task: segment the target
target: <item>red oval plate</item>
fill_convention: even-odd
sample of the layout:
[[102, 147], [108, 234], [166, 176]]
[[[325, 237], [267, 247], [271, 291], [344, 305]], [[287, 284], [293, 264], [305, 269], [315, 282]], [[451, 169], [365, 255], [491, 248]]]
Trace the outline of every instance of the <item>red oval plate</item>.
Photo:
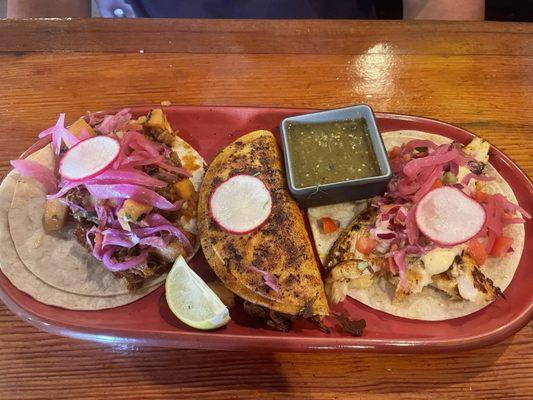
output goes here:
[[[41, 329], [56, 334], [93, 341], [186, 348], [267, 351], [353, 350], [406, 353], [413, 352], [448, 351], [482, 346], [499, 341], [516, 332], [530, 320], [533, 314], [533, 276], [528, 270], [527, 261], [533, 258], [533, 225], [530, 221], [526, 226], [526, 243], [519, 267], [512, 282], [505, 292], [507, 300], [499, 299], [484, 309], [468, 316], [441, 322], [428, 322], [404, 319], [374, 310], [349, 298], [342, 306], [353, 318], [364, 318], [368, 324], [363, 337], [353, 337], [335, 329], [331, 334], [323, 333], [307, 322], [298, 322], [289, 334], [266, 329], [264, 325], [254, 322], [238, 309], [232, 310], [232, 320], [226, 327], [210, 332], [197, 331], [184, 325], [173, 316], [166, 305], [163, 287], [131, 305], [100, 311], [72, 311], [42, 304], [14, 287], [4, 275], [0, 273], [0, 297], [15, 314]], [[195, 147], [209, 163], [218, 151], [241, 135], [257, 129], [268, 129], [279, 134], [279, 122], [286, 117], [309, 112], [312, 110], [268, 108], [236, 107], [173, 106], [165, 108], [172, 126], [179, 129], [181, 136]], [[465, 130], [442, 122], [411, 116], [377, 113], [378, 124], [382, 133], [393, 130], [407, 129], [420, 130], [440, 134], [464, 143], [474, 136]], [[490, 154], [492, 163], [512, 186], [521, 206], [532, 214], [533, 208], [533, 185], [522, 171], [498, 149], [492, 147]], [[190, 264], [205, 278], [211, 279], [212, 275], [202, 254], [198, 254]], [[147, 113], [148, 107], [132, 108], [135, 114]]]

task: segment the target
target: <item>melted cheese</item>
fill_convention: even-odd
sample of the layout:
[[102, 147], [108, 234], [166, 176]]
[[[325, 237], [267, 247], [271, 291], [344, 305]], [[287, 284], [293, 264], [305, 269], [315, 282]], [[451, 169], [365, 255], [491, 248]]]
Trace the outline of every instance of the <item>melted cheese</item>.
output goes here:
[[452, 264], [455, 257], [460, 254], [462, 250], [462, 246], [456, 246], [451, 248], [436, 248], [430, 251], [421, 257], [425, 270], [431, 275], [439, 274], [446, 271]]

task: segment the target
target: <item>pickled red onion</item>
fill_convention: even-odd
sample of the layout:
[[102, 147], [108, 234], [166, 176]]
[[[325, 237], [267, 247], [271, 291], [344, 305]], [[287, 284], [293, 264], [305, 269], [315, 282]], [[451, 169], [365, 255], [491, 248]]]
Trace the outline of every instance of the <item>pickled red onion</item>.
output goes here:
[[423, 169], [432, 166], [443, 165], [455, 159], [459, 156], [459, 151], [455, 148], [453, 148], [449, 151], [439, 153], [440, 148], [433, 153], [425, 157], [421, 158], [417, 158], [410, 161], [403, 167], [403, 172], [407, 177], [412, 178], [416, 176]]
[[176, 173], [177, 174], [186, 177], [192, 177], [191, 173], [183, 168], [174, 166], [166, 163], [162, 161], [154, 163], [154, 164], [165, 170]]
[[250, 269], [254, 271], [262, 274], [264, 283], [270, 288], [276, 292], [279, 292], [278, 282], [278, 278], [272, 274], [268, 272], [258, 268], [254, 266], [249, 266]]
[[106, 268], [113, 272], [121, 271], [130, 269], [146, 262], [148, 254], [148, 250], [146, 249], [141, 250], [140, 255], [134, 256], [123, 262], [117, 263], [112, 260], [113, 248], [106, 250], [103, 254], [102, 260]]
[[71, 190], [79, 186], [84, 185], [109, 184], [113, 184], [117, 183], [139, 185], [149, 187], [149, 188], [162, 187], [166, 186], [166, 183], [137, 170], [126, 171], [108, 170], [95, 177], [85, 180], [72, 182], [67, 180], [63, 180], [61, 189], [56, 193], [48, 196], [49, 199], [59, 198], [63, 196]]
[[129, 113], [129, 109], [124, 109], [113, 115], [105, 115], [100, 123], [95, 126], [95, 130], [102, 134], [108, 134], [112, 133], [116, 130], [121, 128], [127, 125], [131, 118], [131, 114]]
[[97, 199], [110, 199], [115, 198], [132, 199], [143, 203], [148, 204], [160, 209], [167, 210], [174, 210], [176, 207], [164, 197], [149, 189], [138, 185], [126, 184], [91, 184], [86, 186], [87, 190]]
[[176, 237], [183, 246], [185, 250], [188, 254], [192, 254], [193, 250], [192, 246], [189, 240], [181, 230], [175, 226], [170, 224], [166, 224], [150, 227], [140, 228], [136, 228], [132, 229], [132, 232], [141, 238], [153, 235], [155, 233], [162, 231], [167, 231]]
[[41, 138], [51, 135], [52, 139], [51, 143], [55, 154], [59, 155], [63, 141], [67, 146], [67, 147], [71, 147], [75, 144], [79, 142], [79, 139], [74, 136], [69, 130], [64, 127], [65, 113], [61, 113], [55, 125], [39, 133], [38, 137]]
[[469, 173], [465, 175], [461, 181], [462, 185], [468, 185], [471, 179], [473, 179], [483, 181], [492, 181], [496, 179], [495, 177], [486, 175], [480, 175], [472, 173]]
[[57, 180], [52, 170], [41, 164], [32, 160], [20, 159], [10, 161], [11, 165], [23, 176], [32, 178], [38, 181], [44, 186], [46, 193], [54, 193], [57, 189]]

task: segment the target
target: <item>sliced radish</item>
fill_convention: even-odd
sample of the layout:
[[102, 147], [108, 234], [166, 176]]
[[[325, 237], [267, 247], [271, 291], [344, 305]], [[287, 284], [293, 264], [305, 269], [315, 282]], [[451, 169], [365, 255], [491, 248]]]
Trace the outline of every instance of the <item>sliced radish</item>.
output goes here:
[[108, 136], [97, 136], [82, 141], [77, 144], [67, 151], [60, 162], [59, 169], [60, 175], [69, 180], [74, 181], [78, 181], [90, 178], [95, 176], [102, 172], [115, 161], [119, 154], [120, 150], [120, 145], [118, 141]]
[[484, 208], [477, 202], [458, 189], [453, 187], [445, 186], [433, 190], [426, 194], [420, 201], [416, 207], [415, 216], [416, 222], [421, 232], [436, 243], [450, 246], [462, 243], [467, 241], [476, 235], [482, 228], [486, 219], [486, 214]]
[[249, 233], [261, 226], [270, 216], [272, 209], [272, 199], [269, 191], [261, 179], [250, 175], [237, 175], [222, 183], [215, 189], [210, 198], [209, 203], [210, 211], [213, 218], [220, 227], [226, 231], [233, 234], [244, 234]]

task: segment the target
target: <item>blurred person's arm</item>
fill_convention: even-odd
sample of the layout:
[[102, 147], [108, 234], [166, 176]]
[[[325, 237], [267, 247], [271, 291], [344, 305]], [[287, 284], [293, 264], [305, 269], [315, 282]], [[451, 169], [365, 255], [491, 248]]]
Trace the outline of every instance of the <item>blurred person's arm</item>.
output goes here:
[[485, 0], [403, 0], [403, 19], [410, 19], [443, 20], [484, 20], [485, 16]]
[[41, 18], [46, 17], [50, 18], [57, 17], [91, 17], [91, 0], [8, 0], [7, 5], [7, 18]]

